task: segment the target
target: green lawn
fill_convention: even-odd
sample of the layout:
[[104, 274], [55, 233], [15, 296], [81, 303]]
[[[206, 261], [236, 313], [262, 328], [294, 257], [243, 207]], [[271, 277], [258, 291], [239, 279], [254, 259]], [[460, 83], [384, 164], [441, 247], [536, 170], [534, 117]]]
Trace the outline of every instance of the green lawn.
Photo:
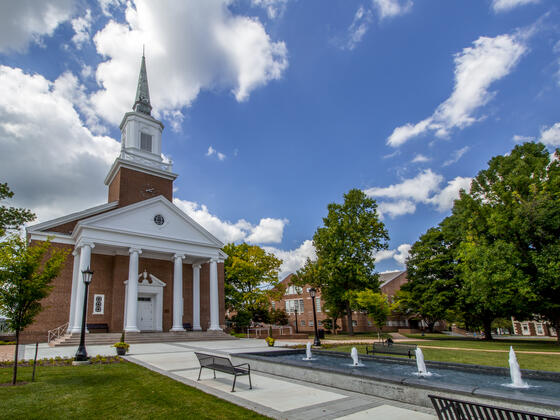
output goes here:
[[514, 350], [532, 351], [555, 352], [560, 353], [560, 347], [555, 340], [540, 340], [532, 339], [528, 340], [516, 339], [506, 339], [494, 340], [489, 342], [479, 339], [450, 337], [442, 334], [435, 334], [431, 335], [426, 335], [423, 340], [420, 335], [406, 335], [416, 340], [406, 343], [417, 344], [426, 347], [432, 346], [439, 347], [452, 347], [478, 349], [505, 350], [509, 350], [510, 346], [513, 346]]
[[[420, 344], [425, 358], [425, 360], [460, 363], [485, 365], [492, 366], [508, 367], [508, 353], [503, 353], [476, 351], [439, 349], [429, 348], [427, 345], [428, 341]], [[560, 355], [555, 355], [525, 354], [517, 353], [517, 358], [521, 368], [526, 369], [552, 371], [560, 372]], [[365, 353], [365, 345], [336, 345], [322, 346], [326, 350], [345, 352], [350, 353], [352, 347], [356, 347], [359, 353]]]
[[[14, 386], [0, 386], [0, 419], [36, 419], [40, 418], [59, 419], [176, 419], [265, 419], [266, 417], [217, 398], [131, 363], [124, 362], [104, 365], [98, 364], [76, 367], [71, 366], [43, 367], [37, 368], [37, 382]], [[0, 384], [11, 381], [12, 370], [8, 368], [0, 368]], [[31, 368], [18, 368], [20, 381], [31, 381]]]

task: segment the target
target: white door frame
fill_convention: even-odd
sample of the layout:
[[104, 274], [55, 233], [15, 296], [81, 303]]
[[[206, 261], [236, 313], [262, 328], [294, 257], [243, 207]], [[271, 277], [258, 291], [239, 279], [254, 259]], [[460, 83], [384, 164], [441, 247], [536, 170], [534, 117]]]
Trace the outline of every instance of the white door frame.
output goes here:
[[[151, 297], [152, 299], [153, 316], [154, 326], [154, 331], [163, 331], [162, 327], [163, 309], [163, 288], [167, 285], [152, 274], [140, 273], [139, 278], [144, 277], [138, 286], [138, 297]], [[126, 319], [127, 307], [128, 280], [124, 281], [125, 287], [125, 306], [123, 322], [123, 327]], [[151, 282], [147, 279], [150, 278]]]

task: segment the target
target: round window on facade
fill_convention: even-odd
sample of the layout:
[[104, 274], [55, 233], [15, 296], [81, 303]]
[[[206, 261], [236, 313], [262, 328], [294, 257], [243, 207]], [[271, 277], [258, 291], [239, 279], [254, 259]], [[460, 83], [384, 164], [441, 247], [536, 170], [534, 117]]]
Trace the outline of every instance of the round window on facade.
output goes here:
[[154, 216], [154, 223], [159, 226], [163, 225], [165, 221], [164, 217], [161, 215], [159, 214]]

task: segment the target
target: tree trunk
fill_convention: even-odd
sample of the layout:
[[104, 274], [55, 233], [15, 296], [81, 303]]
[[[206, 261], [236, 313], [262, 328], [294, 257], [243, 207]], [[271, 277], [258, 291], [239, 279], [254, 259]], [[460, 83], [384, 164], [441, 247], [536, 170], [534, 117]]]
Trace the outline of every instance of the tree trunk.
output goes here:
[[492, 339], [491, 330], [491, 326], [492, 320], [484, 320], [483, 325], [484, 332], [485, 336], [484, 339], [487, 341], [491, 341]]
[[332, 321], [333, 319], [333, 331], [336, 336], [337, 334], [337, 322], [338, 318], [333, 316]]
[[12, 385], [15, 385], [17, 380], [17, 374], [18, 358], [19, 338], [19, 329], [16, 329], [16, 341], [14, 359], [13, 376], [12, 381]]
[[350, 302], [346, 302], [347, 322], [348, 334], [351, 336], [355, 335], [354, 334], [353, 330], [352, 317], [352, 312], [350, 308]]

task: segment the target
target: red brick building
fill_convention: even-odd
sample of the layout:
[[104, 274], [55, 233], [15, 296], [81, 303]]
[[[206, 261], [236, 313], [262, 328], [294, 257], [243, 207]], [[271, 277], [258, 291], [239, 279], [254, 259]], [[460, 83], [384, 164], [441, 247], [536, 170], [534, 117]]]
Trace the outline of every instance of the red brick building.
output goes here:
[[145, 61], [143, 56], [133, 111], [126, 113], [121, 123], [121, 152], [110, 169], [105, 181], [108, 188], [108, 203], [29, 227], [26, 234], [33, 243], [51, 238], [54, 246], [71, 250], [61, 274], [55, 279], [53, 292], [43, 302], [44, 309], [38, 316], [35, 323], [24, 331], [23, 339], [47, 341], [47, 331], [68, 323], [68, 332], [80, 333], [85, 289], [81, 272], [89, 267], [95, 272], [88, 292], [87, 323], [106, 324], [110, 332], [173, 331], [183, 331], [187, 322], [195, 330], [208, 330], [219, 331], [224, 323], [224, 276], [222, 243], [173, 204], [173, 182], [178, 175], [172, 172], [172, 165], [163, 159], [161, 151], [163, 124], [151, 116], [151, 110]]
[[519, 321], [512, 317], [512, 326], [514, 335], [530, 336], [553, 337], [557, 337], [557, 331], [547, 322], [540, 321], [530, 320]]
[[[282, 282], [286, 288], [283, 300], [272, 302], [272, 307], [276, 309], [284, 309], [288, 315], [290, 325], [296, 330], [296, 316], [297, 318], [297, 331], [302, 332], [313, 332], [314, 328], [312, 300], [309, 294], [309, 290], [310, 286], [298, 287], [291, 284], [292, 273], [282, 280]], [[390, 301], [403, 284], [407, 282], [406, 271], [394, 271], [396, 272], [380, 273], [379, 278], [381, 291], [388, 296]], [[377, 331], [375, 325], [368, 319], [367, 314], [359, 312], [353, 312], [352, 318], [353, 322], [354, 332], [373, 332]], [[382, 331], [396, 331], [399, 329], [407, 329], [411, 328], [409, 320], [394, 314], [388, 318], [387, 324]], [[330, 318], [328, 313], [323, 308], [323, 303], [321, 299], [321, 293], [318, 289], [315, 300], [316, 312], [318, 328], [323, 329], [323, 320]], [[342, 327], [342, 331], [346, 331], [347, 327], [346, 317], [338, 321], [338, 325]]]

